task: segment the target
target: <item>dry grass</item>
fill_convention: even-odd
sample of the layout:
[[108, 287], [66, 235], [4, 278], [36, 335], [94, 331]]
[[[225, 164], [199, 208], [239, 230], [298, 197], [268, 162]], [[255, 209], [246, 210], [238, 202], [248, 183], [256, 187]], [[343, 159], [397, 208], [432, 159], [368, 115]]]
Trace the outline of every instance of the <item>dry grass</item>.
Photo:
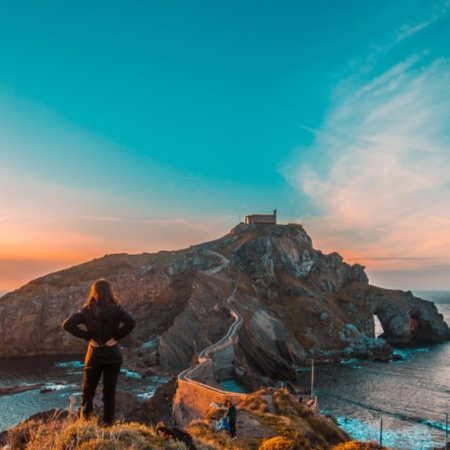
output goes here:
[[243, 447], [236, 442], [232, 440], [230, 436], [226, 433], [219, 433], [214, 430], [208, 421], [193, 421], [186, 429], [196, 440], [197, 448], [203, 450], [241, 450]]
[[[85, 420], [71, 414], [65, 419], [61, 420], [56, 416], [50, 421], [33, 420], [22, 423], [8, 432], [5, 444], [10, 446], [11, 450], [70, 450], [74, 449], [89, 450], [101, 449], [108, 450], [140, 450], [163, 449], [167, 448], [165, 439], [156, 435], [153, 429], [138, 423], [117, 423], [110, 427], [99, 427], [95, 419]], [[181, 450], [186, 448], [175, 443], [171, 448]]]
[[227, 242], [225, 246], [223, 240], [224, 239], [219, 239], [216, 244], [211, 247], [211, 249], [223, 255], [228, 258], [232, 257], [236, 249], [246, 243], [255, 240], [258, 236], [258, 232], [254, 231], [247, 231], [239, 236], [237, 240], [232, 243]]
[[226, 413], [227, 409], [223, 407], [224, 408], [210, 408], [207, 412], [204, 419], [212, 421], [217, 421], [221, 419]]
[[305, 437], [309, 440], [311, 445], [325, 445], [325, 443], [335, 445], [347, 440], [349, 440], [349, 436], [332, 421], [306, 407], [293, 399], [285, 389], [279, 389], [273, 393], [273, 400], [278, 416], [287, 418], [295, 429], [299, 432], [301, 436]]
[[[222, 410], [216, 408], [209, 411], [204, 421], [192, 422], [188, 428], [189, 433], [206, 448], [212, 450], [231, 450], [235, 449], [256, 450], [260, 449], [261, 445], [267, 445], [262, 449], [284, 450], [297, 449], [311, 450], [315, 449], [320, 450], [330, 447], [322, 440], [323, 445], [317, 445], [316, 439], [311, 426], [309, 426], [305, 419], [301, 418], [300, 414], [310, 417], [313, 413], [302, 406], [284, 390], [270, 391], [262, 390], [247, 396], [239, 406], [238, 411], [238, 421], [242, 427], [246, 426], [245, 416], [259, 423], [263, 429], [270, 430], [272, 434], [278, 435], [278, 439], [268, 439], [263, 442], [263, 435], [241, 437], [234, 441], [226, 434], [219, 434], [214, 429], [214, 421], [223, 415]], [[277, 410], [277, 414], [271, 414], [269, 410], [268, 397], [273, 395], [273, 402]], [[284, 445], [287, 447], [276, 447], [275, 445]]]
[[[192, 421], [185, 430], [193, 437], [198, 450], [328, 450], [335, 444], [334, 450], [378, 450], [382, 448], [373, 443], [347, 442], [350, 438], [330, 420], [313, 412], [300, 403], [284, 389], [272, 391], [262, 391], [249, 395], [244, 403], [240, 404], [238, 410], [238, 439], [232, 440], [227, 433], [218, 433], [215, 429], [216, 419], [223, 416], [224, 409], [215, 408], [209, 411], [205, 420]], [[74, 412], [61, 411], [50, 418], [27, 421], [9, 431], [5, 441], [0, 442], [0, 446], [8, 444], [11, 450], [97, 450], [145, 450], [149, 449], [162, 450], [188, 450], [183, 443], [165, 439], [157, 435], [154, 429], [139, 423], [117, 423], [110, 427], [98, 427], [96, 419], [88, 420], [78, 418]], [[269, 406], [268, 402], [274, 406], [275, 414], [268, 412]]]
[[314, 412], [309, 408], [299, 402], [293, 400], [292, 396], [288, 392], [286, 389], [279, 389], [273, 392], [273, 400], [274, 404], [277, 414], [286, 416], [292, 418], [310, 418], [314, 416]]
[[270, 408], [265, 397], [266, 391], [262, 390], [248, 395], [243, 403], [243, 408], [250, 411], [257, 413], [262, 414], [269, 412]]
[[[98, 427], [96, 417], [89, 420], [81, 419], [72, 413], [66, 418], [61, 420], [56, 416], [49, 421], [31, 420], [23, 423], [9, 431], [5, 441], [0, 444], [11, 450], [110, 450], [189, 450], [185, 444], [171, 439], [167, 440], [156, 434], [154, 428], [138, 423], [117, 423], [110, 427]], [[186, 429], [194, 438], [198, 450], [249, 450], [253, 447], [246, 447], [236, 443], [226, 434], [216, 432], [207, 421], [195, 421]]]
[[294, 441], [281, 436], [278, 436], [267, 440], [260, 446], [259, 450], [299, 450], [300, 448], [297, 442]]

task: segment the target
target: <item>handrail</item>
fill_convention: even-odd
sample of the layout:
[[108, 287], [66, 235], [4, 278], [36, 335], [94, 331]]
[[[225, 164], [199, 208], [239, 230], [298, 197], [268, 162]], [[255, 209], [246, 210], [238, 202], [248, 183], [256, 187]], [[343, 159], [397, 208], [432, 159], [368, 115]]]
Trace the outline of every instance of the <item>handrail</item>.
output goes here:
[[[233, 280], [233, 287], [231, 291], [223, 302], [225, 306], [229, 311], [234, 320], [225, 336], [215, 343], [207, 347], [201, 351], [198, 357], [199, 364], [188, 368], [181, 372], [178, 376], [178, 380], [198, 387], [207, 391], [223, 396], [225, 398], [229, 398], [231, 394], [236, 399], [245, 397], [249, 394], [235, 392], [231, 392], [220, 389], [214, 387], [196, 380], [192, 378], [195, 372], [208, 363], [214, 363], [210, 354], [231, 344], [237, 332], [243, 321], [242, 317], [238, 312], [231, 304], [233, 298], [238, 286], [238, 280]], [[311, 408], [314, 411], [319, 411], [318, 400], [317, 396], [313, 397], [314, 402]], [[216, 268], [210, 269], [205, 273], [215, 274], [229, 264], [223, 263], [218, 271], [215, 271]]]
[[[178, 375], [179, 380], [196, 385], [204, 389], [220, 394], [227, 395], [228, 391], [221, 390], [200, 382], [191, 378], [194, 372], [207, 363], [212, 362], [212, 358], [208, 355], [212, 352], [224, 347], [233, 341], [234, 336], [242, 322], [242, 317], [230, 304], [231, 300], [236, 292], [238, 285], [238, 281], [234, 279], [232, 290], [223, 303], [230, 312], [231, 316], [235, 319], [233, 323], [230, 327], [226, 335], [217, 342], [202, 350], [198, 356], [199, 364], [196, 365], [185, 370]], [[216, 268], [210, 269], [205, 272], [216, 273], [228, 265], [229, 261], [227, 261]], [[241, 393], [233, 393], [233, 395], [246, 395]], [[225, 259], [226, 259], [223, 255], [219, 255]], [[217, 271], [213, 269], [219, 269]]]
[[242, 322], [242, 318], [237, 311], [228, 303], [233, 296], [236, 290], [238, 285], [238, 280], [234, 280], [233, 288], [231, 292], [224, 301], [224, 305], [228, 308], [235, 320], [229, 329], [226, 335], [217, 342], [207, 347], [201, 351], [198, 357], [199, 361], [208, 357], [207, 355], [213, 350], [224, 344], [231, 339], [232, 340], [233, 336], [236, 332], [238, 327]]

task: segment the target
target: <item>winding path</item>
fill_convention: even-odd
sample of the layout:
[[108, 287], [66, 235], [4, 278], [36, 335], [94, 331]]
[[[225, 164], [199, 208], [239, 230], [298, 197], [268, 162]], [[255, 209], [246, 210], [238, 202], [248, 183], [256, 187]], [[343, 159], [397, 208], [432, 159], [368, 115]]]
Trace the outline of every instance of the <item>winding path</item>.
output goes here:
[[[228, 296], [224, 299], [223, 304], [229, 311], [234, 320], [226, 335], [217, 342], [209, 346], [199, 353], [198, 359], [199, 363], [185, 370], [178, 375], [178, 384], [173, 411], [176, 421], [182, 426], [186, 425], [193, 419], [203, 418], [213, 404], [223, 404], [227, 399], [236, 404], [242, 404], [249, 394], [226, 391], [202, 382], [216, 374], [214, 366], [214, 353], [221, 351], [225, 353], [227, 346], [233, 346], [236, 335], [243, 321], [242, 317], [231, 304], [238, 287], [238, 281], [233, 279], [233, 286]], [[203, 273], [213, 276], [229, 265], [230, 261], [222, 255], [208, 250], [207, 251], [221, 257], [221, 264]], [[275, 413], [275, 408], [270, 395], [265, 397], [271, 413]], [[232, 356], [234, 369], [234, 349], [233, 354], [220, 356], [227, 362], [227, 356]]]
[[[221, 390], [195, 380], [195, 373], [200, 370], [201, 367], [207, 364], [213, 364], [213, 359], [212, 354], [230, 345], [232, 345], [237, 332], [243, 321], [242, 317], [231, 304], [238, 286], [238, 280], [233, 280], [233, 287], [231, 291], [223, 302], [224, 306], [229, 310], [230, 314], [234, 319], [233, 323], [230, 327], [226, 335], [217, 342], [209, 346], [200, 352], [198, 358], [199, 364], [196, 365], [185, 370], [179, 374], [178, 379], [185, 382], [193, 384], [207, 390], [222, 394], [227, 394], [227, 391]], [[207, 252], [215, 255], [221, 257], [221, 264], [203, 272], [209, 275], [215, 275], [230, 264], [230, 260], [218, 253], [208, 250], [204, 250]], [[242, 396], [246, 394], [238, 394]]]

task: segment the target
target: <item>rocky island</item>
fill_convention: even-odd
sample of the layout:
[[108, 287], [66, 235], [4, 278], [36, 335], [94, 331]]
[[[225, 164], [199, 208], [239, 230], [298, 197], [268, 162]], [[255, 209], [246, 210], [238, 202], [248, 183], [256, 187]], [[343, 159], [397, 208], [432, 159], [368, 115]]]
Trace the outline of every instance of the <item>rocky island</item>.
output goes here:
[[[221, 381], [233, 379], [248, 393], [281, 381], [295, 380], [296, 370], [311, 363], [331, 363], [354, 357], [388, 362], [393, 352], [391, 345], [419, 345], [450, 340], [450, 330], [433, 303], [416, 297], [410, 292], [385, 289], [371, 285], [362, 265], [348, 265], [338, 253], [326, 254], [313, 248], [311, 239], [300, 224], [241, 224], [219, 239], [177, 251], [135, 255], [120, 254], [110, 255], [42, 277], [0, 298], [0, 357], [84, 352], [84, 345], [61, 330], [61, 322], [85, 302], [91, 283], [101, 277], [109, 279], [126, 307], [137, 319], [137, 329], [121, 344], [126, 348], [127, 364], [142, 374], [170, 373], [177, 376], [176, 383], [162, 389], [139, 411], [146, 420], [156, 419], [150, 413], [159, 407], [158, 416], [174, 417], [181, 426], [187, 426], [191, 421], [205, 416], [214, 402], [219, 404], [231, 396], [238, 406], [245, 404], [245, 396], [221, 391]], [[381, 339], [374, 336], [374, 316], [379, 319], [384, 330]], [[173, 399], [167, 412], [157, 402], [160, 397]]]
[[[350, 357], [388, 359], [391, 352], [390, 344], [412, 345], [450, 340], [450, 330], [433, 303], [413, 296], [411, 292], [388, 290], [370, 285], [363, 266], [346, 264], [338, 253], [326, 254], [314, 249], [310, 238], [301, 225], [270, 225], [240, 224], [222, 238], [178, 251], [133, 255], [121, 254], [109, 255], [32, 281], [23, 287], [0, 298], [0, 357], [83, 352], [85, 346], [61, 330], [61, 322], [83, 304], [88, 294], [91, 283], [101, 276], [109, 279], [127, 307], [139, 322], [134, 333], [123, 344], [143, 361], [157, 362], [175, 372], [185, 369], [194, 362], [202, 350], [221, 339], [227, 332], [234, 320], [224, 301], [235, 287], [232, 304], [243, 320], [235, 345], [235, 367], [262, 376], [287, 376], [299, 366], [309, 364], [309, 359], [326, 362]], [[380, 320], [384, 332], [381, 340], [374, 337], [374, 315]]]

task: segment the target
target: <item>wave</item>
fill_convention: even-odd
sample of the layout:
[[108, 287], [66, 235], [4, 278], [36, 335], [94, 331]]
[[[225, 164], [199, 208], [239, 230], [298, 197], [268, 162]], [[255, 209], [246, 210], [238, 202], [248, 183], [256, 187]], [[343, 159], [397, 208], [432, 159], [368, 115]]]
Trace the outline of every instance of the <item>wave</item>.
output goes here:
[[79, 361], [71, 361], [67, 362], [59, 362], [55, 363], [56, 368], [57, 367], [68, 368], [77, 368], [84, 367], [84, 363]]
[[381, 429], [381, 420], [375, 420], [368, 423], [352, 418], [337, 417], [338, 425], [349, 433], [352, 438], [364, 441], [382, 442], [383, 446], [398, 450], [423, 450], [432, 449], [437, 445], [442, 445], [442, 442], [436, 442], [432, 437], [428, 430], [421, 424], [412, 425], [404, 428], [393, 431], [389, 429]]
[[435, 428], [440, 429], [446, 431], [448, 430], [448, 425], [437, 422], [426, 420], [425, 420], [421, 422], [421, 423], [432, 428]]
[[354, 405], [377, 414], [379, 416], [386, 416], [394, 418], [408, 423], [415, 424], [423, 424], [431, 427], [443, 429], [445, 430], [445, 424], [441, 424], [438, 422], [428, 420], [421, 417], [414, 416], [403, 413], [396, 412], [376, 406], [363, 402], [356, 401], [343, 396], [335, 395], [333, 396], [343, 401], [350, 404]]
[[142, 379], [142, 375], [136, 372], [130, 371], [123, 367], [121, 369], [121, 373], [123, 373], [126, 377], [133, 378]]

